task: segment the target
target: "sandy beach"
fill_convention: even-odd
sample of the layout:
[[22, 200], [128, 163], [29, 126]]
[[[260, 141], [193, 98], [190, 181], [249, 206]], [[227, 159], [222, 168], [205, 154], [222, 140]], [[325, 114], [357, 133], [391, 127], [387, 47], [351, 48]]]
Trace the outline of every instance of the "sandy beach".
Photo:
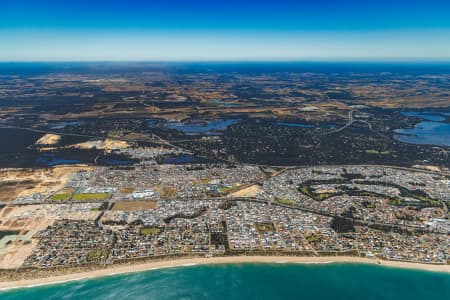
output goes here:
[[127, 273], [137, 272], [174, 267], [180, 267], [209, 264], [227, 264], [231, 263], [235, 264], [246, 263], [299, 263], [303, 264], [326, 263], [360, 263], [381, 265], [392, 267], [414, 269], [450, 273], [450, 265], [434, 265], [404, 262], [391, 261], [354, 257], [302, 257], [280, 256], [231, 256], [229, 257], [195, 258], [188, 258], [172, 260], [152, 262], [133, 265], [124, 265], [87, 272], [76, 273], [52, 277], [24, 280], [4, 282], [0, 282], [0, 291], [17, 288], [32, 287], [43, 285], [63, 283], [66, 282]]

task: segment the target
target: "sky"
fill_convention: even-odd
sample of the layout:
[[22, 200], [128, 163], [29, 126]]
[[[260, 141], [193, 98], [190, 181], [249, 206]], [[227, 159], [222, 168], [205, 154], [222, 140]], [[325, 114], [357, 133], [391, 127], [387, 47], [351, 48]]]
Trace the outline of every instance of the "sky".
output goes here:
[[450, 0], [444, 0], [366, 0], [312, 0], [308, 1], [268, 0], [149, 0], [145, 1], [85, 0], [0, 0], [0, 61], [187, 61], [279, 60], [283, 61], [306, 60], [344, 61], [349, 60], [450, 60]]

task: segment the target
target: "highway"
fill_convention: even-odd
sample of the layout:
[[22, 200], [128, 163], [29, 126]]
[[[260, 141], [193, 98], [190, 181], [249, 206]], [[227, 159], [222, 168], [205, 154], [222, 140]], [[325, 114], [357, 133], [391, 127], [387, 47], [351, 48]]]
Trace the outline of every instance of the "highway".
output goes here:
[[319, 135], [327, 135], [340, 132], [352, 125], [354, 123], [359, 122], [367, 125], [370, 130], [372, 130], [372, 128], [371, 124], [365, 121], [359, 120], [355, 120], [353, 114], [358, 111], [354, 110], [351, 110], [348, 114], [348, 120], [346, 124], [342, 127], [338, 128], [328, 132]]

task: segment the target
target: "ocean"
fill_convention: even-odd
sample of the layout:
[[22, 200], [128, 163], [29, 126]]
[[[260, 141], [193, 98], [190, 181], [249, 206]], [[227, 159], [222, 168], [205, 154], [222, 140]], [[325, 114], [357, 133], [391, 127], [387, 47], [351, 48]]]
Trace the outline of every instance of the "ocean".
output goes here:
[[361, 264], [249, 264], [201, 265], [161, 269], [136, 273], [124, 274], [51, 285], [12, 290], [0, 292], [0, 300], [21, 299], [127, 299], [212, 299], [216, 300], [243, 299], [247, 300], [282, 299], [346, 300], [415, 299], [450, 299], [450, 274]]

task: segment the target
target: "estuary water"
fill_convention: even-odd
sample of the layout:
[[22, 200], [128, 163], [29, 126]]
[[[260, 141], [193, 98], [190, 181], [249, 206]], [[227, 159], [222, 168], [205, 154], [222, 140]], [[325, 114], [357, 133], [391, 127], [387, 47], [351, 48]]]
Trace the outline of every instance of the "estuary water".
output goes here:
[[167, 122], [159, 121], [151, 118], [148, 122], [148, 126], [151, 128], [159, 127], [171, 129], [180, 131], [187, 135], [196, 135], [200, 134], [207, 135], [219, 135], [224, 131], [230, 126], [242, 120], [238, 119], [226, 119], [204, 120], [197, 120], [186, 122]]
[[415, 144], [427, 144], [441, 146], [450, 146], [450, 124], [445, 122], [447, 116], [449, 116], [449, 113], [417, 112], [403, 112], [402, 114], [406, 116], [411, 116], [420, 118], [424, 120], [416, 124], [414, 128], [400, 129], [395, 130], [395, 138], [403, 142]]
[[247, 264], [201, 265], [162, 269], [137, 273], [125, 274], [52, 285], [12, 290], [0, 293], [1, 300], [19, 299], [166, 299], [212, 299], [216, 300], [243, 299], [247, 300], [282, 299], [347, 300], [356, 299], [372, 300], [393, 299], [397, 300], [434, 299], [450, 299], [450, 274], [359, 264], [331, 264]]

